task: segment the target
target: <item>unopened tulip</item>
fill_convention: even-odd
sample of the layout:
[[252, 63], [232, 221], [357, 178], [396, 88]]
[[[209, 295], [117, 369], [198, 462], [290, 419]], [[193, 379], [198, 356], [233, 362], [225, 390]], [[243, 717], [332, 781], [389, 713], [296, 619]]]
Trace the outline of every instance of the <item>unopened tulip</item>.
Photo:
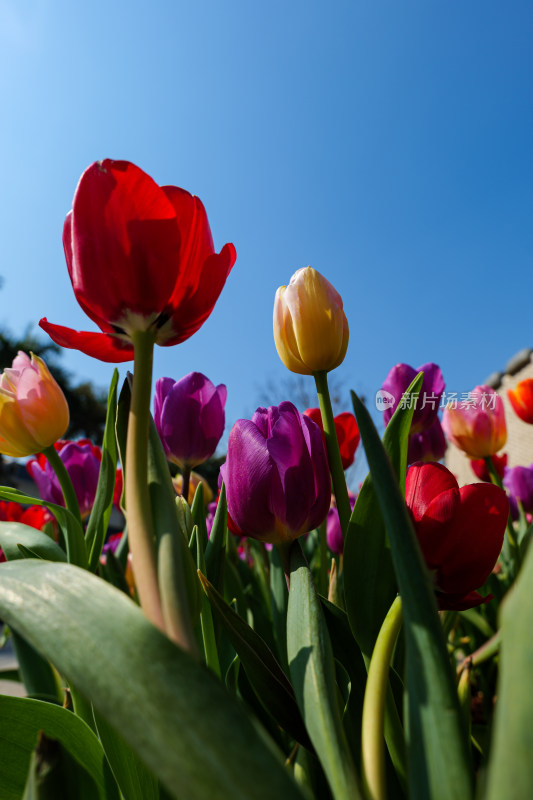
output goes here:
[[190, 469], [208, 460], [214, 453], [224, 430], [225, 422], [225, 405], [227, 394], [226, 385], [215, 386], [206, 376], [197, 372], [192, 372], [176, 382], [170, 378], [161, 378], [156, 383], [154, 405], [154, 421], [168, 459], [184, 469]]
[[441, 464], [429, 463], [425, 464], [415, 464], [409, 468], [406, 481], [406, 499], [421, 550], [432, 577], [439, 607], [443, 609], [467, 609], [487, 602], [490, 598], [481, 596], [476, 590], [485, 583], [494, 567], [501, 550], [510, 507], [503, 490], [491, 484], [479, 483], [460, 488], [453, 474]]
[[13, 362], [12, 367], [4, 371], [0, 377], [0, 453], [17, 458], [25, 457], [48, 448], [64, 435], [69, 423], [69, 412], [67, 403], [62, 391], [42, 359], [32, 354], [31, 358], [20, 350]]
[[408, 451], [408, 463], [411, 464], [420, 461], [438, 461], [443, 458], [446, 451], [446, 442], [439, 418], [437, 417], [429, 428], [422, 432], [413, 434], [409, 436]]
[[382, 386], [382, 391], [386, 392], [394, 398], [394, 402], [386, 406], [384, 412], [384, 421], [386, 426], [395, 410], [402, 401], [402, 397], [416, 376], [420, 372], [424, 373], [421, 389], [417, 398], [407, 398], [406, 404], [414, 404], [414, 409], [410, 432], [412, 434], [420, 433], [430, 428], [437, 418], [441, 398], [445, 385], [441, 370], [435, 363], [426, 363], [415, 369], [407, 364], [399, 363], [390, 370]]
[[[101, 463], [101, 451], [87, 440], [81, 440], [77, 442], [63, 442], [56, 448], [72, 483], [76, 496], [82, 518], [87, 517], [92, 509], [96, 493]], [[63, 493], [57, 475], [46, 458], [41, 456], [36, 459], [32, 459], [27, 466], [28, 472], [36, 483], [42, 500], [60, 505], [65, 505]]]
[[[485, 482], [491, 483], [492, 481], [487, 464], [484, 459], [471, 459], [470, 464], [475, 475], [481, 480]], [[492, 464], [499, 477], [503, 479], [506, 465], [507, 467], [507, 454], [502, 454], [501, 456], [495, 455], [491, 455]]]
[[514, 389], [508, 389], [507, 394], [514, 411], [520, 419], [529, 424], [533, 424], [533, 379], [529, 378], [519, 382]]
[[442, 425], [448, 439], [471, 458], [483, 458], [494, 455], [506, 444], [507, 434], [504, 410], [502, 398], [489, 386], [482, 385], [476, 387], [470, 394], [470, 399], [458, 403], [454, 406], [450, 404], [444, 410]]
[[331, 487], [327, 459], [320, 430], [314, 422], [299, 412], [291, 402], [282, 402], [278, 407], [258, 408], [251, 420], [237, 420], [229, 436], [227, 459], [221, 470], [226, 489], [228, 510], [235, 531], [262, 541], [280, 544], [288, 542], [320, 525], [327, 515], [331, 496]]
[[511, 468], [506, 467], [503, 480], [503, 485], [507, 489], [511, 508], [511, 512], [514, 519], [518, 518], [518, 502], [519, 500], [525, 512], [533, 515], [533, 463], [528, 467], [522, 466], [518, 466]]
[[63, 240], [68, 270], [75, 296], [82, 309], [102, 332], [80, 332], [42, 320], [38, 323], [60, 346], [76, 349], [104, 361], [119, 362], [133, 359], [132, 335], [139, 331], [151, 332], [157, 345], [169, 346], [183, 342], [199, 329], [211, 313], [236, 258], [234, 246], [228, 243], [216, 254], [205, 209], [198, 198], [175, 186], [158, 186], [154, 180], [131, 162], [107, 160], [91, 164], [82, 175], [75, 193], [72, 210], [67, 216], [64, 227]]
[[278, 354], [285, 365], [292, 372], [309, 375], [314, 373], [332, 370], [341, 364], [344, 359], [348, 345], [349, 333], [348, 323], [344, 312], [342, 299], [336, 290], [321, 274], [311, 267], [306, 267], [298, 270], [291, 278], [289, 285], [278, 288], [275, 299], [273, 323], [275, 344]]
[[[360, 435], [356, 420], [354, 415], [348, 412], [343, 412], [334, 417], [335, 429], [337, 436], [343, 469], [345, 470], [353, 464], [356, 450], [360, 441]], [[309, 408], [304, 411], [304, 414], [314, 421], [320, 428], [323, 434], [323, 427], [322, 416], [319, 408]]]

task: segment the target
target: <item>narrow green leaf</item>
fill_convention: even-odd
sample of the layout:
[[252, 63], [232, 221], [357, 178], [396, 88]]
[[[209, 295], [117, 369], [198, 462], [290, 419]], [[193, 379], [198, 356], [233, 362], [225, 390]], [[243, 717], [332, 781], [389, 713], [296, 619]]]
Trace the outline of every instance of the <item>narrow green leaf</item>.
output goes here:
[[52, 503], [48, 503], [36, 498], [26, 495], [18, 490], [8, 487], [0, 487], [0, 498], [24, 504], [45, 506], [55, 517], [64, 535], [68, 562], [86, 569], [88, 562], [86, 545], [83, 530], [73, 514], [63, 507]]
[[20, 545], [33, 552], [37, 557], [51, 561], [67, 562], [67, 558], [63, 549], [46, 534], [36, 528], [17, 522], [0, 522], [0, 546], [8, 560], [14, 560], [24, 555], [20, 549]]
[[26, 560], [0, 565], [0, 617], [38, 647], [120, 733], [146, 765], [164, 783], [171, 797], [190, 800], [225, 800], [229, 797], [239, 800], [269, 800], [276, 796], [289, 800], [301, 798], [300, 792], [280, 761], [264, 743], [242, 708], [226, 693], [219, 681], [148, 622], [139, 608], [123, 594], [92, 574], [69, 565]]
[[288, 656], [292, 681], [297, 700], [309, 735], [325, 773], [335, 800], [356, 800], [361, 797], [357, 775], [342, 724], [335, 680], [335, 666], [331, 644], [320, 604], [308, 566], [298, 541], [291, 548], [290, 582], [287, 627], [287, 638]]
[[214, 611], [227, 632], [230, 640], [238, 655], [250, 682], [260, 700], [280, 725], [298, 741], [308, 747], [312, 747], [295, 698], [293, 688], [271, 650], [260, 636], [227, 604], [223, 598], [203, 575], [199, 573], [201, 583]]
[[284, 670], [288, 670], [286, 622], [287, 618], [288, 598], [288, 589], [279, 551], [277, 547], [273, 547], [270, 553], [270, 585], [273, 628], [281, 664]]
[[[366, 479], [358, 496], [347, 531], [344, 554], [344, 581], [345, 603], [351, 627], [367, 661], [370, 659], [376, 638], [397, 591], [397, 584], [383, 517], [371, 474]], [[408, 439], [414, 408], [410, 402], [403, 409], [400, 402], [386, 428], [383, 437], [383, 445], [388, 453], [398, 481], [403, 490], [405, 485]], [[418, 374], [407, 390], [403, 397], [412, 397], [418, 394], [424, 375]]]
[[89, 553], [89, 568], [93, 573], [97, 569], [108, 526], [112, 508], [117, 465], [117, 446], [115, 428], [117, 401], [118, 370], [114, 369], [108, 396], [107, 413], [102, 446], [102, 457], [94, 503], [87, 525], [86, 542]]
[[396, 476], [366, 407], [352, 391], [354, 409], [382, 513], [386, 526], [403, 607], [406, 647], [407, 725], [409, 789], [411, 800], [465, 800], [472, 797], [472, 774], [468, 748], [461, 717], [457, 693], [437, 611], [436, 601], [429, 577]]
[[224, 484], [222, 483], [216, 511], [208, 543], [205, 552], [205, 557], [207, 576], [209, 580], [219, 592], [223, 591], [225, 557], [226, 551], [226, 542], [228, 534], [227, 527], [227, 515], [226, 492]]
[[484, 795], [485, 800], [520, 800], [533, 797], [533, 762], [531, 756], [533, 749], [533, 699], [529, 688], [531, 681], [531, 667], [533, 663], [533, 640], [531, 636], [531, 621], [533, 614], [533, 597], [531, 589], [533, 578], [533, 548], [529, 548], [527, 555], [516, 581], [500, 608], [502, 639], [495, 719], [486, 787]]
[[55, 800], [76, 797], [76, 800], [101, 800], [101, 794], [92, 778], [57, 740], [50, 738], [40, 731], [35, 750], [31, 755], [29, 770], [22, 800]]
[[100, 800], [118, 800], [119, 795], [100, 742], [87, 725], [73, 713], [57, 705], [27, 698], [0, 696], [0, 725], [1, 737], [0, 782], [2, 800], [21, 800], [33, 750], [36, 744], [39, 731], [43, 731], [47, 736], [60, 742], [63, 746], [95, 782]]
[[[197, 534], [199, 537], [200, 545], [202, 549], [202, 553], [205, 554], [208, 541], [207, 527], [206, 522], [206, 514], [203, 483], [200, 481], [197, 487], [191, 508], [193, 524], [199, 528]], [[196, 566], [200, 569], [199, 565]]]

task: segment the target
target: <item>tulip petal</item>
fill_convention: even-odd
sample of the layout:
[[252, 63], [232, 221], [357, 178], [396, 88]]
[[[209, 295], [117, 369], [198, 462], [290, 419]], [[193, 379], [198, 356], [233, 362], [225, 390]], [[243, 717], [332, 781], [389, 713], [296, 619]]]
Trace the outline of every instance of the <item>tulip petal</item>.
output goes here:
[[446, 559], [440, 564], [438, 579], [438, 587], [447, 593], [462, 595], [480, 587], [485, 583], [493, 568], [501, 551], [509, 508], [509, 504], [504, 492], [496, 486], [488, 484], [473, 484], [460, 488], [461, 505], [455, 518], [450, 539], [450, 547]]
[[90, 356], [106, 362], [117, 363], [133, 360], [134, 352], [132, 345], [111, 334], [87, 332], [79, 332], [66, 327], [48, 322], [46, 318], [42, 318], [39, 322], [39, 326], [46, 331], [55, 343], [66, 348], [78, 350]]
[[286, 521], [289, 528], [293, 531], [299, 531], [304, 526], [308, 516], [309, 505], [301, 502], [301, 497], [316, 497], [314, 470], [308, 447], [303, 434], [299, 414], [292, 404], [283, 403], [279, 405], [280, 415], [267, 442], [267, 449], [277, 469], [281, 483], [273, 483], [272, 501], [273, 505], [272, 510], [276, 517]]
[[227, 278], [236, 260], [236, 251], [233, 244], [225, 244], [220, 253], [209, 256], [203, 264], [196, 267], [198, 273], [193, 283], [184, 279], [184, 284], [178, 287], [163, 312], [170, 319], [159, 328], [156, 341], [159, 345], [170, 346], [181, 343], [191, 337], [204, 323], [211, 314], [223, 288]]
[[165, 194], [154, 180], [131, 162], [106, 160], [91, 165], [82, 175], [74, 197], [72, 222], [67, 224], [66, 237], [71, 236], [71, 253], [66, 245], [67, 264], [71, 259], [69, 272], [76, 297], [97, 316], [118, 325], [124, 315], [124, 310], [144, 315], [162, 312], [174, 288], [181, 241], [175, 210]]
[[412, 513], [416, 524], [423, 518], [434, 498], [442, 493], [453, 489], [458, 490], [458, 484], [452, 473], [443, 465], [436, 463], [420, 463], [412, 464], [407, 473], [406, 482], [406, 502]]
[[273, 478], [273, 466], [267, 448], [265, 439], [254, 423], [247, 420], [238, 420], [233, 427], [229, 437], [228, 448], [231, 458], [227, 460], [224, 473], [224, 482], [226, 486], [228, 510], [231, 517], [242, 532], [247, 535], [252, 535], [256, 538], [270, 540], [269, 535], [275, 531], [275, 519], [271, 509], [271, 486]]

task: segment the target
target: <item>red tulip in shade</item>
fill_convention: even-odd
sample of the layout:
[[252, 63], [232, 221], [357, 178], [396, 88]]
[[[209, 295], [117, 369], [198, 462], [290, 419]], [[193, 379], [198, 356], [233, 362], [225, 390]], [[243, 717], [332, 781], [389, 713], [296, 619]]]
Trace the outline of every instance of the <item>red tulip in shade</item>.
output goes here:
[[519, 382], [514, 389], [508, 389], [507, 394], [513, 409], [520, 419], [529, 424], [533, 424], [533, 379], [531, 378]]
[[434, 463], [416, 463], [408, 469], [406, 485], [406, 500], [425, 561], [432, 574], [439, 608], [463, 610], [488, 602], [491, 597], [483, 597], [475, 590], [485, 583], [494, 567], [501, 550], [509, 511], [508, 501], [503, 490], [491, 484], [473, 484], [459, 488], [456, 479], [445, 466]]
[[133, 359], [132, 335], [137, 331], [151, 331], [157, 344], [168, 346], [180, 343], [196, 332], [210, 315], [236, 258], [234, 246], [228, 243], [216, 254], [205, 209], [198, 198], [175, 186], [158, 186], [147, 174], [130, 162], [107, 160], [93, 164], [83, 173], [75, 193], [72, 210], [67, 216], [64, 227], [63, 240], [69, 274], [76, 298], [82, 309], [100, 328], [101, 332], [80, 332], [42, 320], [38, 323], [58, 345], [75, 349], [107, 362], [121, 362]]
[[[338, 439], [342, 465], [344, 470], [351, 466], [354, 460], [356, 450], [360, 441], [360, 435], [356, 420], [354, 415], [348, 412], [343, 412], [334, 418], [336, 434]], [[304, 411], [304, 414], [313, 420], [319, 427], [322, 432], [324, 443], [325, 441], [321, 413], [319, 408], [310, 408]]]
[[[470, 464], [475, 475], [481, 480], [488, 483], [492, 483], [488, 467], [484, 459], [471, 459]], [[499, 455], [492, 455], [491, 457], [493, 465], [498, 475], [503, 479], [507, 462], [507, 454]]]

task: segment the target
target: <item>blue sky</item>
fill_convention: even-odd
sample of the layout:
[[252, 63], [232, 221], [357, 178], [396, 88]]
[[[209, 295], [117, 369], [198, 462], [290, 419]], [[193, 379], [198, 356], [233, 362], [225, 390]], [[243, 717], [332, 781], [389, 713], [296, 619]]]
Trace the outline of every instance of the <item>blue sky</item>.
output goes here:
[[[352, 0], [256, 3], [249, 0], [197, 0], [193, 2], [98, 2], [78, 4], [61, 0], [0, 0], [0, 62], [2, 179], [0, 186], [0, 324], [18, 334], [41, 317], [82, 330], [93, 328], [73, 298], [62, 251], [61, 231], [79, 176], [92, 161], [106, 157], [133, 160], [161, 184], [177, 184], [200, 196], [206, 206], [217, 248], [233, 240], [238, 260], [211, 318], [191, 340], [176, 348], [158, 348], [154, 375], [178, 378], [195, 369], [228, 387], [227, 423], [252, 413], [266, 379], [280, 384], [287, 376], [272, 343], [272, 308], [276, 288], [309, 263], [323, 273], [342, 294], [352, 334], [346, 360], [337, 373], [345, 385], [372, 398], [392, 364], [434, 361], [441, 366], [449, 391], [467, 392], [524, 347], [532, 345], [533, 79], [533, 6], [529, 0], [506, 3], [483, 0]], [[113, 367], [68, 350], [62, 361], [79, 378], [106, 387]]]

